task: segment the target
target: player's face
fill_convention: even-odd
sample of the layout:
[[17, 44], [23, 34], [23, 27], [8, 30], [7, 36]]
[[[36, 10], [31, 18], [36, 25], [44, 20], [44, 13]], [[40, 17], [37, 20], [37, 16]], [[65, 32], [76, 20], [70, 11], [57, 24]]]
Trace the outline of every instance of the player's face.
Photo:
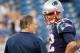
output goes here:
[[54, 11], [54, 12], [47, 14], [44, 15], [46, 16], [45, 20], [47, 20], [48, 24], [51, 24], [58, 21], [58, 19], [60, 19], [61, 14], [60, 16], [61, 13], [57, 11]]

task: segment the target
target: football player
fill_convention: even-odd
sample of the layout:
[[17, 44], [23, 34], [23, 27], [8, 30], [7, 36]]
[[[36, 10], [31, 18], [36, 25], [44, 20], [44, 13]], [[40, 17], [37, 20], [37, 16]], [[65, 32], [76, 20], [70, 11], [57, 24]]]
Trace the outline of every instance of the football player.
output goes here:
[[[63, 17], [63, 11], [65, 10], [63, 9], [61, 2], [57, 0], [50, 0], [44, 3], [44, 5], [43, 5], [43, 15], [44, 15], [44, 19], [45, 21], [47, 23], [47, 25], [51, 27], [52, 32], [51, 32], [53, 34], [54, 38], [50, 38], [51, 41], [54, 42], [51, 44], [51, 46], [49, 46], [51, 48], [49, 49], [50, 51], [48, 51], [49, 53], [65, 53], [65, 50], [67, 45], [69, 42], [74, 41], [74, 38], [76, 33], [75, 27], [71, 20], [68, 19]], [[54, 49], [53, 49], [54, 51], [52, 51], [52, 49], [54, 47]], [[54, 39], [54, 41], [51, 40]], [[51, 49], [51, 50], [50, 49]]]

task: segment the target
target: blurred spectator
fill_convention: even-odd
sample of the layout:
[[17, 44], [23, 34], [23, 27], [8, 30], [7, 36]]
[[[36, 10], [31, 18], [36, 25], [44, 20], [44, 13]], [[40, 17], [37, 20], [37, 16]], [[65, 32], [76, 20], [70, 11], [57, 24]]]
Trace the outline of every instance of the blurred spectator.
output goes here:
[[35, 9], [32, 9], [29, 14], [35, 18], [37, 18], [37, 13]]
[[8, 38], [7, 36], [6, 38], [6, 33], [2, 32], [0, 32], [0, 53], [4, 53], [5, 45]]
[[6, 11], [3, 5], [0, 5], [0, 14], [4, 15], [5, 13], [6, 15]]
[[5, 35], [9, 35], [5, 29], [6, 27], [5, 20], [3, 16], [1, 14], [0, 17], [0, 32], [3, 32], [7, 34]]
[[5, 44], [8, 36], [10, 35], [6, 32], [8, 31], [5, 31], [6, 26], [4, 17], [2, 13], [0, 15], [0, 53], [4, 53]]
[[[10, 10], [10, 5], [6, 3], [4, 5], [0, 5], [0, 22], [2, 22], [0, 26], [0, 30], [1, 28], [2, 30], [8, 32], [6, 33], [11, 34], [11, 27], [9, 31], [9, 28], [7, 27], [11, 26], [11, 23], [8, 22], [12, 22], [11, 17], [10, 19], [11, 8]], [[3, 24], [3, 25], [2, 26], [2, 24]], [[3, 30], [3, 28], [4, 28], [4, 29]]]
[[10, 16], [11, 14], [11, 18], [12, 20], [14, 25], [13, 30], [15, 32], [19, 32], [20, 31], [19, 22], [19, 21], [22, 17], [19, 12], [15, 11], [17, 12], [11, 12]]

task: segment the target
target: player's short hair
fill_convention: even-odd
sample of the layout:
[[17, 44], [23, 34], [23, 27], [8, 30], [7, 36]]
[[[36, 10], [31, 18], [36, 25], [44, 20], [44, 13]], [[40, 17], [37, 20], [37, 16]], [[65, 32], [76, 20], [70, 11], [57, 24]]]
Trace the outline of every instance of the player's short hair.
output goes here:
[[26, 16], [20, 20], [20, 25], [21, 29], [23, 29], [27, 28], [27, 25], [30, 25], [33, 21], [33, 17], [30, 15], [28, 15]]

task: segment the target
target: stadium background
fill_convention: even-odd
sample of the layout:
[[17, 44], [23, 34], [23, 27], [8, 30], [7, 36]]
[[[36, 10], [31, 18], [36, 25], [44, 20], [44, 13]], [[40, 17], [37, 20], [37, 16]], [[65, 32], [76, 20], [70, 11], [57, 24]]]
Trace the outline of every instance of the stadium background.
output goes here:
[[[37, 21], [39, 25], [39, 29], [37, 34], [39, 38], [41, 38], [46, 44], [47, 35], [48, 37], [48, 32], [47, 27], [44, 22], [42, 12], [42, 5], [48, 0], [0, 0], [0, 15], [1, 13], [0, 18], [0, 38], [1, 36], [0, 40], [2, 40], [0, 44], [0, 53], [3, 53], [5, 45], [6, 44], [2, 42], [6, 42], [2, 39], [8, 40], [4, 38], [7, 37], [13, 36], [11, 35], [15, 33], [15, 32], [19, 32], [20, 28], [19, 27], [19, 21], [21, 17], [29, 14], [37, 18]], [[77, 35], [80, 35], [80, 0], [60, 0], [62, 3], [64, 10], [64, 17], [66, 17], [73, 21], [74, 25], [75, 23], [76, 31]], [[6, 10], [7, 10], [7, 14], [3, 13], [2, 14], [2, 9], [4, 5], [5, 9], [4, 7], [3, 12]], [[3, 26], [1, 25], [4, 24]]]

